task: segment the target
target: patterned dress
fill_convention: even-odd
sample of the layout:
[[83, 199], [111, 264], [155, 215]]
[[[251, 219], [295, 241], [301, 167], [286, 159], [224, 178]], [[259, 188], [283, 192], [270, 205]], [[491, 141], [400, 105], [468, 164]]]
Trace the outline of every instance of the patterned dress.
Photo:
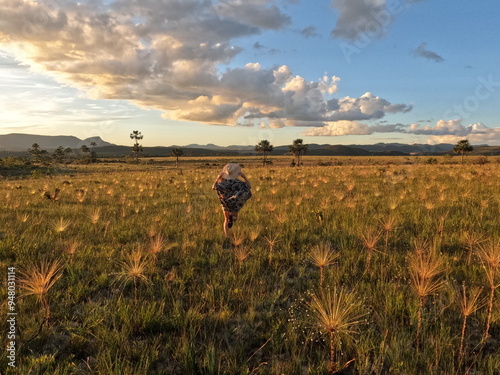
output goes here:
[[246, 202], [252, 195], [250, 190], [245, 182], [237, 179], [223, 179], [214, 186], [224, 211], [229, 212], [239, 212]]

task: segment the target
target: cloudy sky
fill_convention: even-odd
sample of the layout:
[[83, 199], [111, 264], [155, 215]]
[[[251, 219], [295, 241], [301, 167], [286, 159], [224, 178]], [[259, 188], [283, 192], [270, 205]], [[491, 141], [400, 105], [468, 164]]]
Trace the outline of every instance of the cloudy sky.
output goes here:
[[207, 0], [0, 0], [0, 134], [16, 133], [72, 135], [82, 138], [98, 136], [112, 143], [129, 144], [132, 130], [142, 131], [144, 146], [201, 143], [252, 145], [266, 138], [274, 145], [290, 144], [293, 139], [303, 138], [306, 143], [363, 144], [383, 142], [420, 143], [456, 142], [466, 138], [474, 144], [500, 145], [500, 22], [500, 2], [493, 0], [474, 1], [462, 0]]

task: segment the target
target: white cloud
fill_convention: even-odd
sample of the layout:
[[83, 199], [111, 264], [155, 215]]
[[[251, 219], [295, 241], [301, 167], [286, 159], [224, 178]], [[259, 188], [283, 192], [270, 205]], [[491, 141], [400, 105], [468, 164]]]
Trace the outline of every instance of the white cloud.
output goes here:
[[376, 133], [391, 133], [395, 132], [400, 133], [406, 133], [407, 126], [400, 124], [386, 124], [370, 125], [356, 121], [340, 120], [342, 121], [330, 122], [326, 126], [319, 128], [309, 129], [303, 133], [307, 136], [333, 136], [356, 135], [370, 135]]
[[129, 100], [142, 108], [156, 108], [172, 119], [203, 122], [211, 124], [246, 125], [255, 121], [267, 121], [271, 127], [292, 126], [322, 126], [331, 121], [357, 121], [383, 118], [386, 113], [407, 112], [412, 106], [392, 103], [368, 93], [358, 98], [329, 99], [338, 90], [339, 77], [325, 75], [314, 83], [292, 73], [287, 65], [266, 69], [257, 62], [250, 63], [241, 68], [233, 68], [221, 71], [220, 66], [231, 61], [241, 50], [232, 41], [243, 36], [255, 35], [266, 29], [284, 28], [291, 21], [277, 6], [266, 0], [228, 0], [222, 1], [182, 0], [123, 0], [109, 5], [103, 0], [83, 2], [36, 2], [29, 0], [10, 0], [3, 3], [0, 18], [0, 45], [34, 70], [50, 74], [59, 81], [87, 91], [92, 98]]
[[[462, 139], [467, 139], [474, 144], [488, 144], [493, 145], [500, 144], [500, 127], [490, 128], [481, 123], [471, 124], [467, 126], [461, 125], [460, 119], [448, 121], [440, 120], [434, 127], [428, 126], [422, 129], [418, 127], [415, 131], [415, 134], [425, 134], [429, 135], [427, 142], [430, 144], [447, 143], [455, 143]], [[421, 132], [423, 129], [424, 133]]]
[[412, 124], [409, 129], [409, 132], [414, 134], [421, 135], [451, 135], [458, 136], [462, 137], [468, 135], [471, 131], [473, 127], [464, 127], [461, 123], [461, 119], [455, 119], [453, 120], [440, 120], [433, 126], [429, 124], [429, 125]]
[[326, 126], [319, 128], [315, 128], [306, 130], [302, 135], [309, 136], [332, 136], [355, 135], [368, 135], [372, 134], [370, 127], [366, 124], [354, 121], [337, 121], [339, 122], [330, 123]]
[[358, 121], [348, 120], [343, 120], [328, 122], [324, 126], [306, 130], [302, 135], [309, 136], [334, 136], [357, 135], [370, 135], [378, 133], [398, 133], [428, 136], [427, 143], [431, 144], [446, 143], [455, 143], [462, 139], [467, 139], [471, 142], [477, 144], [500, 144], [500, 128], [490, 128], [481, 123], [472, 124], [465, 126], [461, 124], [461, 119], [455, 119], [453, 120], [440, 120], [434, 125], [423, 125], [415, 123], [410, 125], [399, 124], [385, 124], [379, 123], [375, 125], [369, 125]]

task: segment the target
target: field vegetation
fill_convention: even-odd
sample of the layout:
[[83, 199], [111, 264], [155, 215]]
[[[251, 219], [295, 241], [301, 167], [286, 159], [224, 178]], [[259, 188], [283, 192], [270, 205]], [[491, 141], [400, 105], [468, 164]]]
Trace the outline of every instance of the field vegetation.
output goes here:
[[[0, 182], [0, 262], [3, 270], [15, 265], [18, 288], [17, 372], [21, 374], [332, 374], [496, 374], [500, 366], [500, 163], [456, 164], [444, 158], [428, 164], [425, 158], [312, 158], [304, 156], [302, 166], [289, 167], [291, 158], [273, 158], [273, 164], [263, 167], [260, 157], [238, 158], [253, 186], [253, 196], [242, 210], [229, 238], [223, 236], [221, 208], [211, 185], [227, 159], [181, 158], [180, 163], [142, 160], [140, 164], [101, 163], [76, 166], [48, 177], [41, 173], [30, 178], [5, 179]], [[0, 288], [1, 310], [6, 311], [6, 288]], [[1, 371], [7, 368], [6, 351], [0, 354]], [[8, 326], [2, 318], [2, 333]]]

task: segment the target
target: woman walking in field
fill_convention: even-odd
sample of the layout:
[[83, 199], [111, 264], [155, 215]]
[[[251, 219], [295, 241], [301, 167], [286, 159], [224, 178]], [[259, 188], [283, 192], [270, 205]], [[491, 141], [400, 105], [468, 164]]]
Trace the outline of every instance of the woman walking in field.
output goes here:
[[[229, 229], [237, 219], [240, 210], [252, 195], [251, 190], [251, 185], [248, 179], [241, 171], [241, 166], [235, 163], [229, 163], [224, 167], [222, 171], [217, 177], [212, 187], [212, 189], [216, 191], [222, 206], [224, 215], [224, 222], [223, 227], [225, 235], [229, 236]], [[244, 181], [242, 181], [237, 177], [241, 177]]]

